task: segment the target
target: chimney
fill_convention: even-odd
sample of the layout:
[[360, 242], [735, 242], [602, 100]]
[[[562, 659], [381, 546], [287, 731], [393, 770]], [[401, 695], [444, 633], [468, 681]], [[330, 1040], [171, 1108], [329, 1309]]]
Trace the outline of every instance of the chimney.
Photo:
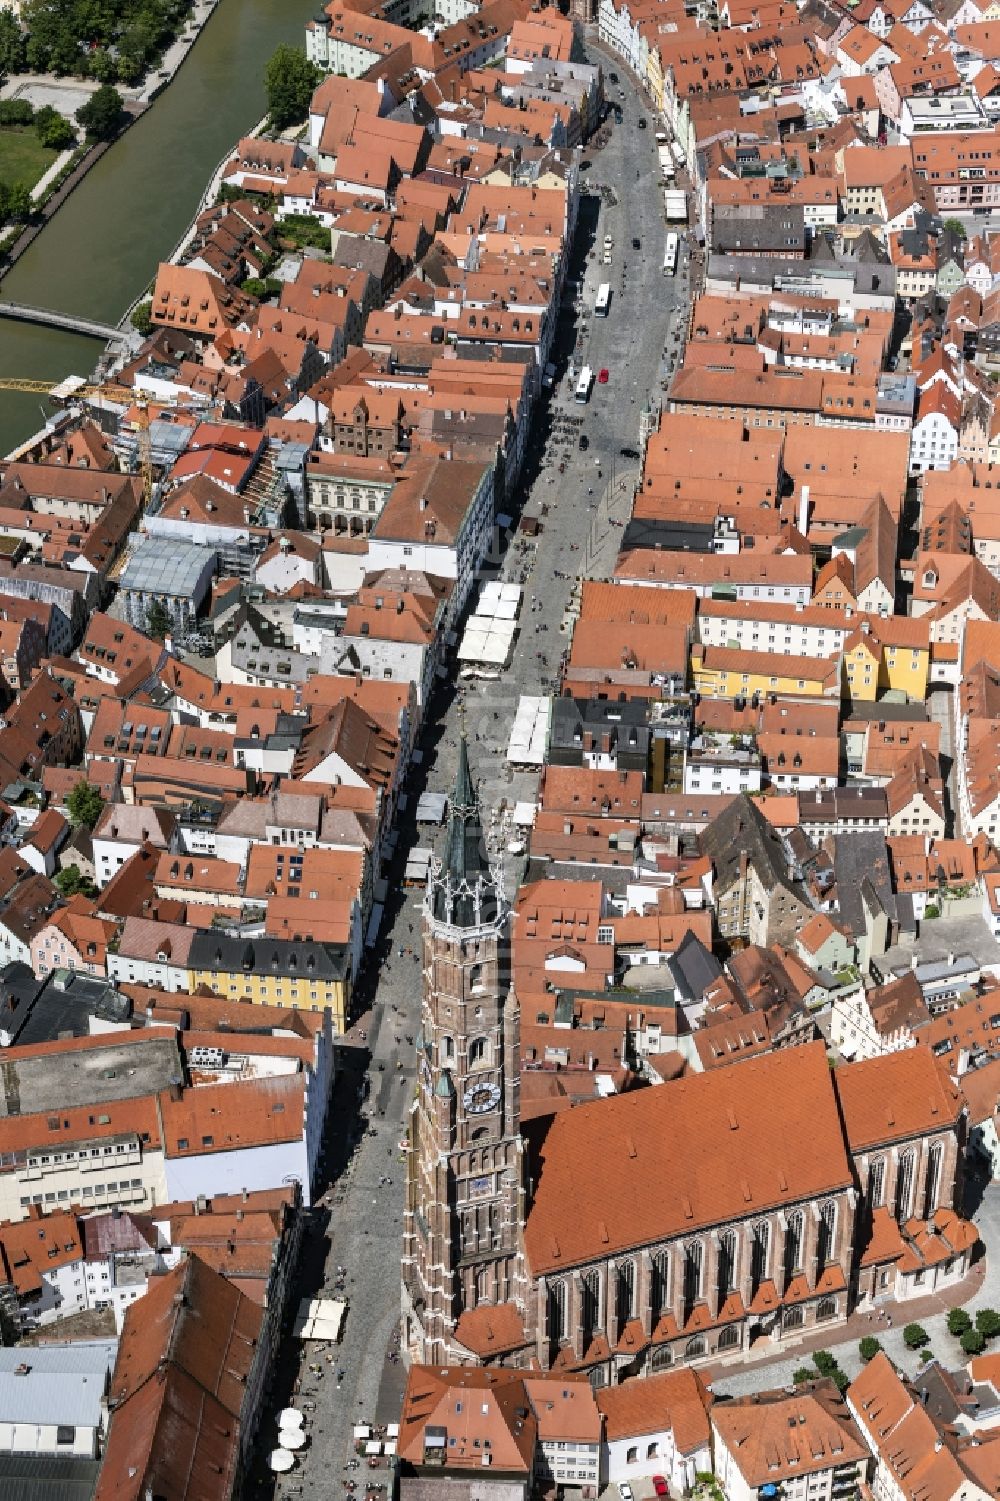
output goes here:
[[251, 521], [251, 510], [248, 504], [243, 507], [244, 524], [249, 526]]

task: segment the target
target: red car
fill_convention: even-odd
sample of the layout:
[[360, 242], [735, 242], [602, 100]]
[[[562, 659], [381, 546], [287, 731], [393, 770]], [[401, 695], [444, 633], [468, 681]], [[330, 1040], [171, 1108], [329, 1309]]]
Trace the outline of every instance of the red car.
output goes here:
[[605, 386], [609, 380], [609, 370], [606, 368], [601, 368], [598, 374], [598, 383]]
[[667, 1497], [669, 1494], [669, 1488], [663, 1476], [655, 1475], [650, 1478], [657, 1497]]

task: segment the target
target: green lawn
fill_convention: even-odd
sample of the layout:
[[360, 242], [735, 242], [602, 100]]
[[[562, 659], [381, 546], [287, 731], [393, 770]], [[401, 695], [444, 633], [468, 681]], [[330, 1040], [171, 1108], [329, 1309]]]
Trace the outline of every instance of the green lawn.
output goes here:
[[56, 158], [56, 152], [41, 145], [33, 128], [29, 127], [0, 129], [0, 182], [9, 187], [18, 181], [24, 182], [28, 187], [32, 187]]

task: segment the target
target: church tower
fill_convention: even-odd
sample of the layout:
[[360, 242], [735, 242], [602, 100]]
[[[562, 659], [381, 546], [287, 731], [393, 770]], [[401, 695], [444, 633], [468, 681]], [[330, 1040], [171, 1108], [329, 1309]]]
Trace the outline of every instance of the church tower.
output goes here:
[[416, 1094], [409, 1123], [402, 1270], [403, 1347], [411, 1359], [439, 1364], [462, 1358], [454, 1349], [453, 1334], [462, 1313], [481, 1305], [514, 1302], [524, 1314], [526, 1292], [523, 1254], [524, 1176], [519, 1120], [519, 1007], [509, 981], [508, 912], [500, 874], [487, 852], [463, 736], [443, 858], [431, 864], [423, 910], [423, 997]]

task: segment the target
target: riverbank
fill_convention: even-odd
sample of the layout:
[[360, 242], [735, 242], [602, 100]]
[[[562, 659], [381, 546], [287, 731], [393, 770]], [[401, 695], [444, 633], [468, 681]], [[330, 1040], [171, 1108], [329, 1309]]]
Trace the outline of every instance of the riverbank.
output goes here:
[[[5, 275], [0, 296], [12, 302], [80, 315], [114, 327], [152, 281], [159, 261], [177, 254], [224, 155], [259, 122], [266, 109], [264, 73], [268, 58], [281, 43], [301, 44], [303, 29], [315, 10], [314, 0], [219, 0], [172, 82], [96, 163], [57, 214]], [[56, 383], [71, 372], [86, 378], [103, 345], [68, 333], [7, 323], [0, 338], [0, 376], [15, 380], [27, 377]], [[8, 452], [40, 427], [38, 397], [9, 391], [0, 394], [0, 452]]]
[[[254, 138], [262, 134], [267, 124], [268, 116], [264, 115], [250, 130], [243, 133], [227, 149], [219, 161], [203, 192], [192, 218], [169, 255], [161, 257], [161, 261], [177, 265], [184, 256], [196, 233], [198, 220], [202, 213], [216, 202], [222, 183], [224, 170], [235, 154], [239, 141], [245, 138]], [[136, 308], [151, 296], [154, 279], [132, 301], [118, 322], [118, 329], [126, 329]], [[120, 346], [115, 340], [106, 346], [105, 359], [118, 358]]]
[[[174, 80], [217, 7], [219, 0], [194, 0], [190, 17], [182, 34], [168, 47], [161, 60], [161, 67], [148, 74], [139, 87], [119, 89], [127, 117], [116, 140], [137, 121]], [[50, 183], [56, 179], [77, 152], [70, 152], [53, 164], [32, 191], [32, 200], [39, 203], [37, 215], [0, 256], [0, 281], [16, 263], [91, 169], [114, 142], [97, 142], [80, 158], [75, 168], [57, 188], [46, 196]], [[0, 89], [0, 97], [25, 100], [37, 109], [48, 105], [69, 116], [98, 88], [91, 80], [54, 78], [47, 75], [12, 75]]]
[[160, 68], [148, 74], [142, 85], [136, 90], [121, 90], [123, 97], [148, 106], [161, 95], [174, 79], [218, 5], [218, 0], [194, 0], [191, 19], [186, 23], [184, 33], [170, 44], [160, 61]]
[[[95, 165], [114, 143], [110, 141], [94, 143], [80, 158], [71, 172], [44, 199], [33, 213], [33, 217], [18, 236], [0, 255], [0, 288], [5, 277]], [[50, 181], [59, 174], [49, 172]], [[76, 152], [72, 152], [67, 159], [71, 161]], [[65, 170], [66, 162], [58, 171]]]

